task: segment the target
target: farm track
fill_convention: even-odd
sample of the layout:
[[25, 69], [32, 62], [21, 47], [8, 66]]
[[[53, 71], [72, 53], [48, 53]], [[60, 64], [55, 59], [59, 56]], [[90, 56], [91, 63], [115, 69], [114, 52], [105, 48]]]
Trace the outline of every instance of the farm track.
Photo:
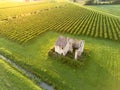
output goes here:
[[[6, 24], [4, 25], [2, 25], [0, 24], [1, 27], [0, 32], [1, 30], [0, 35], [7, 38], [22, 44], [23, 43], [25, 43], [36, 37], [42, 33], [46, 32], [51, 30], [64, 33], [68, 33], [76, 35], [82, 35], [89, 36], [97, 38], [101, 38], [108, 39], [116, 41], [120, 41], [120, 20], [114, 17], [111, 17], [89, 9], [82, 7], [77, 6], [72, 4], [68, 4], [67, 6], [65, 3], [65, 5], [52, 8], [53, 9], [45, 9], [42, 11], [38, 11], [31, 12], [29, 16], [27, 16], [28, 14], [28, 13], [23, 15], [22, 18], [13, 18], [13, 20], [5, 19], [3, 20], [6, 22], [1, 22]], [[30, 19], [28, 23], [27, 19], [25, 17], [33, 17], [33, 19]], [[14, 29], [9, 30], [10, 26], [15, 27]], [[21, 22], [15, 23], [19, 20], [21, 20]], [[24, 26], [20, 29], [18, 29], [19, 28], [23, 25]], [[9, 25], [7, 25], [11, 22], [13, 22]], [[16, 25], [17, 26], [19, 27], [17, 29]], [[35, 25], [38, 24], [40, 25]], [[32, 25], [31, 23], [32, 21]], [[75, 11], [77, 12], [74, 12]], [[23, 19], [25, 20], [22, 20]]]

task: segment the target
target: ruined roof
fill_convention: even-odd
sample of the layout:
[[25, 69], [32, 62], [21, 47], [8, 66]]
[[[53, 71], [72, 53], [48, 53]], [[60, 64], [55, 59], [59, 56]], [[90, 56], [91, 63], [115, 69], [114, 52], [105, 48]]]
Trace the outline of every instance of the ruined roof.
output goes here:
[[55, 45], [57, 46], [61, 46], [59, 47], [64, 48], [66, 46], [67, 42], [67, 38], [66, 37], [60, 36], [57, 41]]
[[83, 41], [84, 40], [75, 40], [73, 46], [73, 47], [77, 49], [78, 48], [80, 48], [81, 44]]
[[72, 43], [72, 47], [77, 49], [80, 48], [82, 42], [85, 42], [83, 40], [79, 40], [66, 37], [60, 36], [57, 40], [55, 45], [60, 47], [63, 48], [67, 45], [68, 42], [69, 44]]

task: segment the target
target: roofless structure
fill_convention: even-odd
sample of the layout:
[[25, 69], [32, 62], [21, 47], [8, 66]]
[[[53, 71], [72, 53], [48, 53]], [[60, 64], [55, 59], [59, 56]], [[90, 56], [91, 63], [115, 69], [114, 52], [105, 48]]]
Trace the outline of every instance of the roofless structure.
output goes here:
[[82, 52], [83, 54], [84, 48], [84, 44], [85, 44], [84, 40], [80, 40], [74, 39], [67, 37], [60, 36], [57, 40], [55, 46], [55, 52], [56, 52], [61, 55], [65, 55], [64, 56], [70, 51], [71, 53], [75, 53], [74, 59], [75, 57], [76, 61], [78, 57], [81, 56]]

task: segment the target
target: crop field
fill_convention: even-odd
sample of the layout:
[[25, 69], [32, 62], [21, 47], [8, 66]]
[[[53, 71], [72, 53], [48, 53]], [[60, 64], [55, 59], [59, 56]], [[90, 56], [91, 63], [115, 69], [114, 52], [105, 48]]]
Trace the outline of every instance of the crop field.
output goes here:
[[[30, 40], [36, 37], [42, 33], [46, 31], [50, 31], [50, 30], [58, 32], [67, 33], [68, 33], [80, 36], [81, 35], [89, 36], [99, 38], [112, 39], [110, 40], [120, 41], [120, 20], [117, 18], [108, 16], [91, 10], [81, 7], [71, 4], [66, 4], [62, 6], [64, 7], [57, 7], [53, 9], [49, 9], [41, 11], [40, 10], [38, 14], [37, 12], [29, 16], [25, 16], [18, 18], [10, 20], [6, 20], [0, 23], [0, 35], [10, 39], [16, 41], [20, 43], [25, 43]], [[70, 13], [73, 12], [76, 11], [75, 13]]]
[[107, 13], [120, 18], [120, 5], [97, 5], [99, 6], [95, 5], [93, 6], [87, 6], [87, 7], [92, 9], [95, 10], [102, 12]]
[[20, 75], [22, 74], [18, 72], [13, 68], [11, 67], [6, 63], [2, 60], [0, 58], [0, 90], [43, 90], [41, 89], [32, 82], [27, 78], [22, 75]]
[[46, 3], [42, 2], [44, 3], [19, 3], [21, 4], [16, 3], [18, 4], [14, 3], [15, 4], [12, 3], [8, 4], [10, 3], [5, 4], [7, 3], [3, 4], [0, 4], [0, 20], [3, 20], [7, 18], [14, 17], [14, 18], [17, 17], [24, 16], [24, 14], [29, 14], [34, 13], [34, 11], [47, 9], [54, 8], [54, 7], [62, 5], [64, 3], [56, 3], [58, 4], [54, 3]]
[[[0, 21], [0, 53], [2, 52], [6, 53], [7, 58], [12, 58], [11, 60], [22, 67], [30, 72], [35, 75], [42, 80], [51, 85], [57, 90], [119, 90], [120, 86], [120, 45], [120, 23], [119, 12], [118, 14], [113, 10], [114, 15], [108, 14], [107, 9], [102, 11], [105, 12], [100, 12], [88, 6], [81, 6], [76, 4], [70, 3], [34, 3], [36, 4], [30, 3], [26, 3], [28, 4], [21, 3], [20, 6], [12, 4], [0, 6]], [[84, 65], [79, 68], [75, 68], [71, 67], [65, 63], [60, 63], [57, 59], [54, 59], [47, 54], [54, 46], [57, 39], [60, 35], [71, 37], [76, 39], [80, 39], [85, 40], [85, 48], [90, 50], [89, 56], [86, 61]], [[11, 67], [6, 63], [0, 59], [0, 90], [2, 86], [2, 88], [8, 90], [9, 87], [12, 90], [37, 90], [41, 89], [33, 83], [27, 78], [23, 75], [22, 75]], [[5, 83], [1, 83], [2, 80]], [[8, 56], [8, 51], [10, 53]], [[20, 87], [23, 86], [24, 88]]]

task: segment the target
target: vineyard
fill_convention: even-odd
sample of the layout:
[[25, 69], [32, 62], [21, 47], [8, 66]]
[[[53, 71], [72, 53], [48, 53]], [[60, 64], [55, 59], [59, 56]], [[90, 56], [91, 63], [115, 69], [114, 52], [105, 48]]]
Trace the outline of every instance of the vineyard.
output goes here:
[[[5, 19], [5, 20], [0, 22], [0, 35], [5, 37], [6, 38], [16, 41], [20, 43], [25, 43], [30, 40], [36, 37], [42, 33], [46, 31], [50, 31], [50, 30], [58, 32], [74, 34], [75, 35], [82, 35], [89, 36], [97, 38], [103, 38], [118, 41], [120, 41], [120, 19], [102, 14], [92, 10], [87, 9], [83, 7], [77, 6], [73, 4], [63, 4], [60, 6], [58, 5], [57, 7], [44, 9], [43, 10], [39, 10], [29, 13], [24, 14], [19, 17], [17, 17], [10, 19]], [[77, 12], [74, 12], [75, 11]], [[72, 13], [73, 12], [75, 13]]]
[[[29, 78], [29, 76], [22, 74], [22, 72], [12, 67], [7, 63], [0, 58], [0, 89], [6, 90], [10, 89], [11, 90], [37, 90], [41, 89], [41, 85], [41, 84], [37, 83], [37, 84], [33, 81], [39, 80], [41, 82], [43, 81], [51, 86], [57, 90], [100, 90], [98, 89], [105, 90], [119, 90], [120, 86], [120, 27], [120, 18], [113, 15], [109, 15], [103, 12], [97, 11], [97, 9], [93, 9], [86, 6], [81, 6], [77, 4], [71, 3], [25, 3], [19, 4], [12, 4], [6, 5], [0, 4], [0, 52], [6, 59], [10, 60], [27, 71], [31, 73], [36, 77]], [[84, 64], [79, 68], [74, 68], [66, 64], [66, 61], [63, 63], [59, 61], [59, 58], [53, 58], [47, 54], [54, 46], [57, 39], [61, 35], [66, 37], [70, 37], [76, 39], [81, 40], [81, 39], [85, 41], [85, 49], [89, 51], [88, 56]], [[117, 12], [113, 10], [113, 13]], [[39, 87], [36, 85], [40, 85]]]

